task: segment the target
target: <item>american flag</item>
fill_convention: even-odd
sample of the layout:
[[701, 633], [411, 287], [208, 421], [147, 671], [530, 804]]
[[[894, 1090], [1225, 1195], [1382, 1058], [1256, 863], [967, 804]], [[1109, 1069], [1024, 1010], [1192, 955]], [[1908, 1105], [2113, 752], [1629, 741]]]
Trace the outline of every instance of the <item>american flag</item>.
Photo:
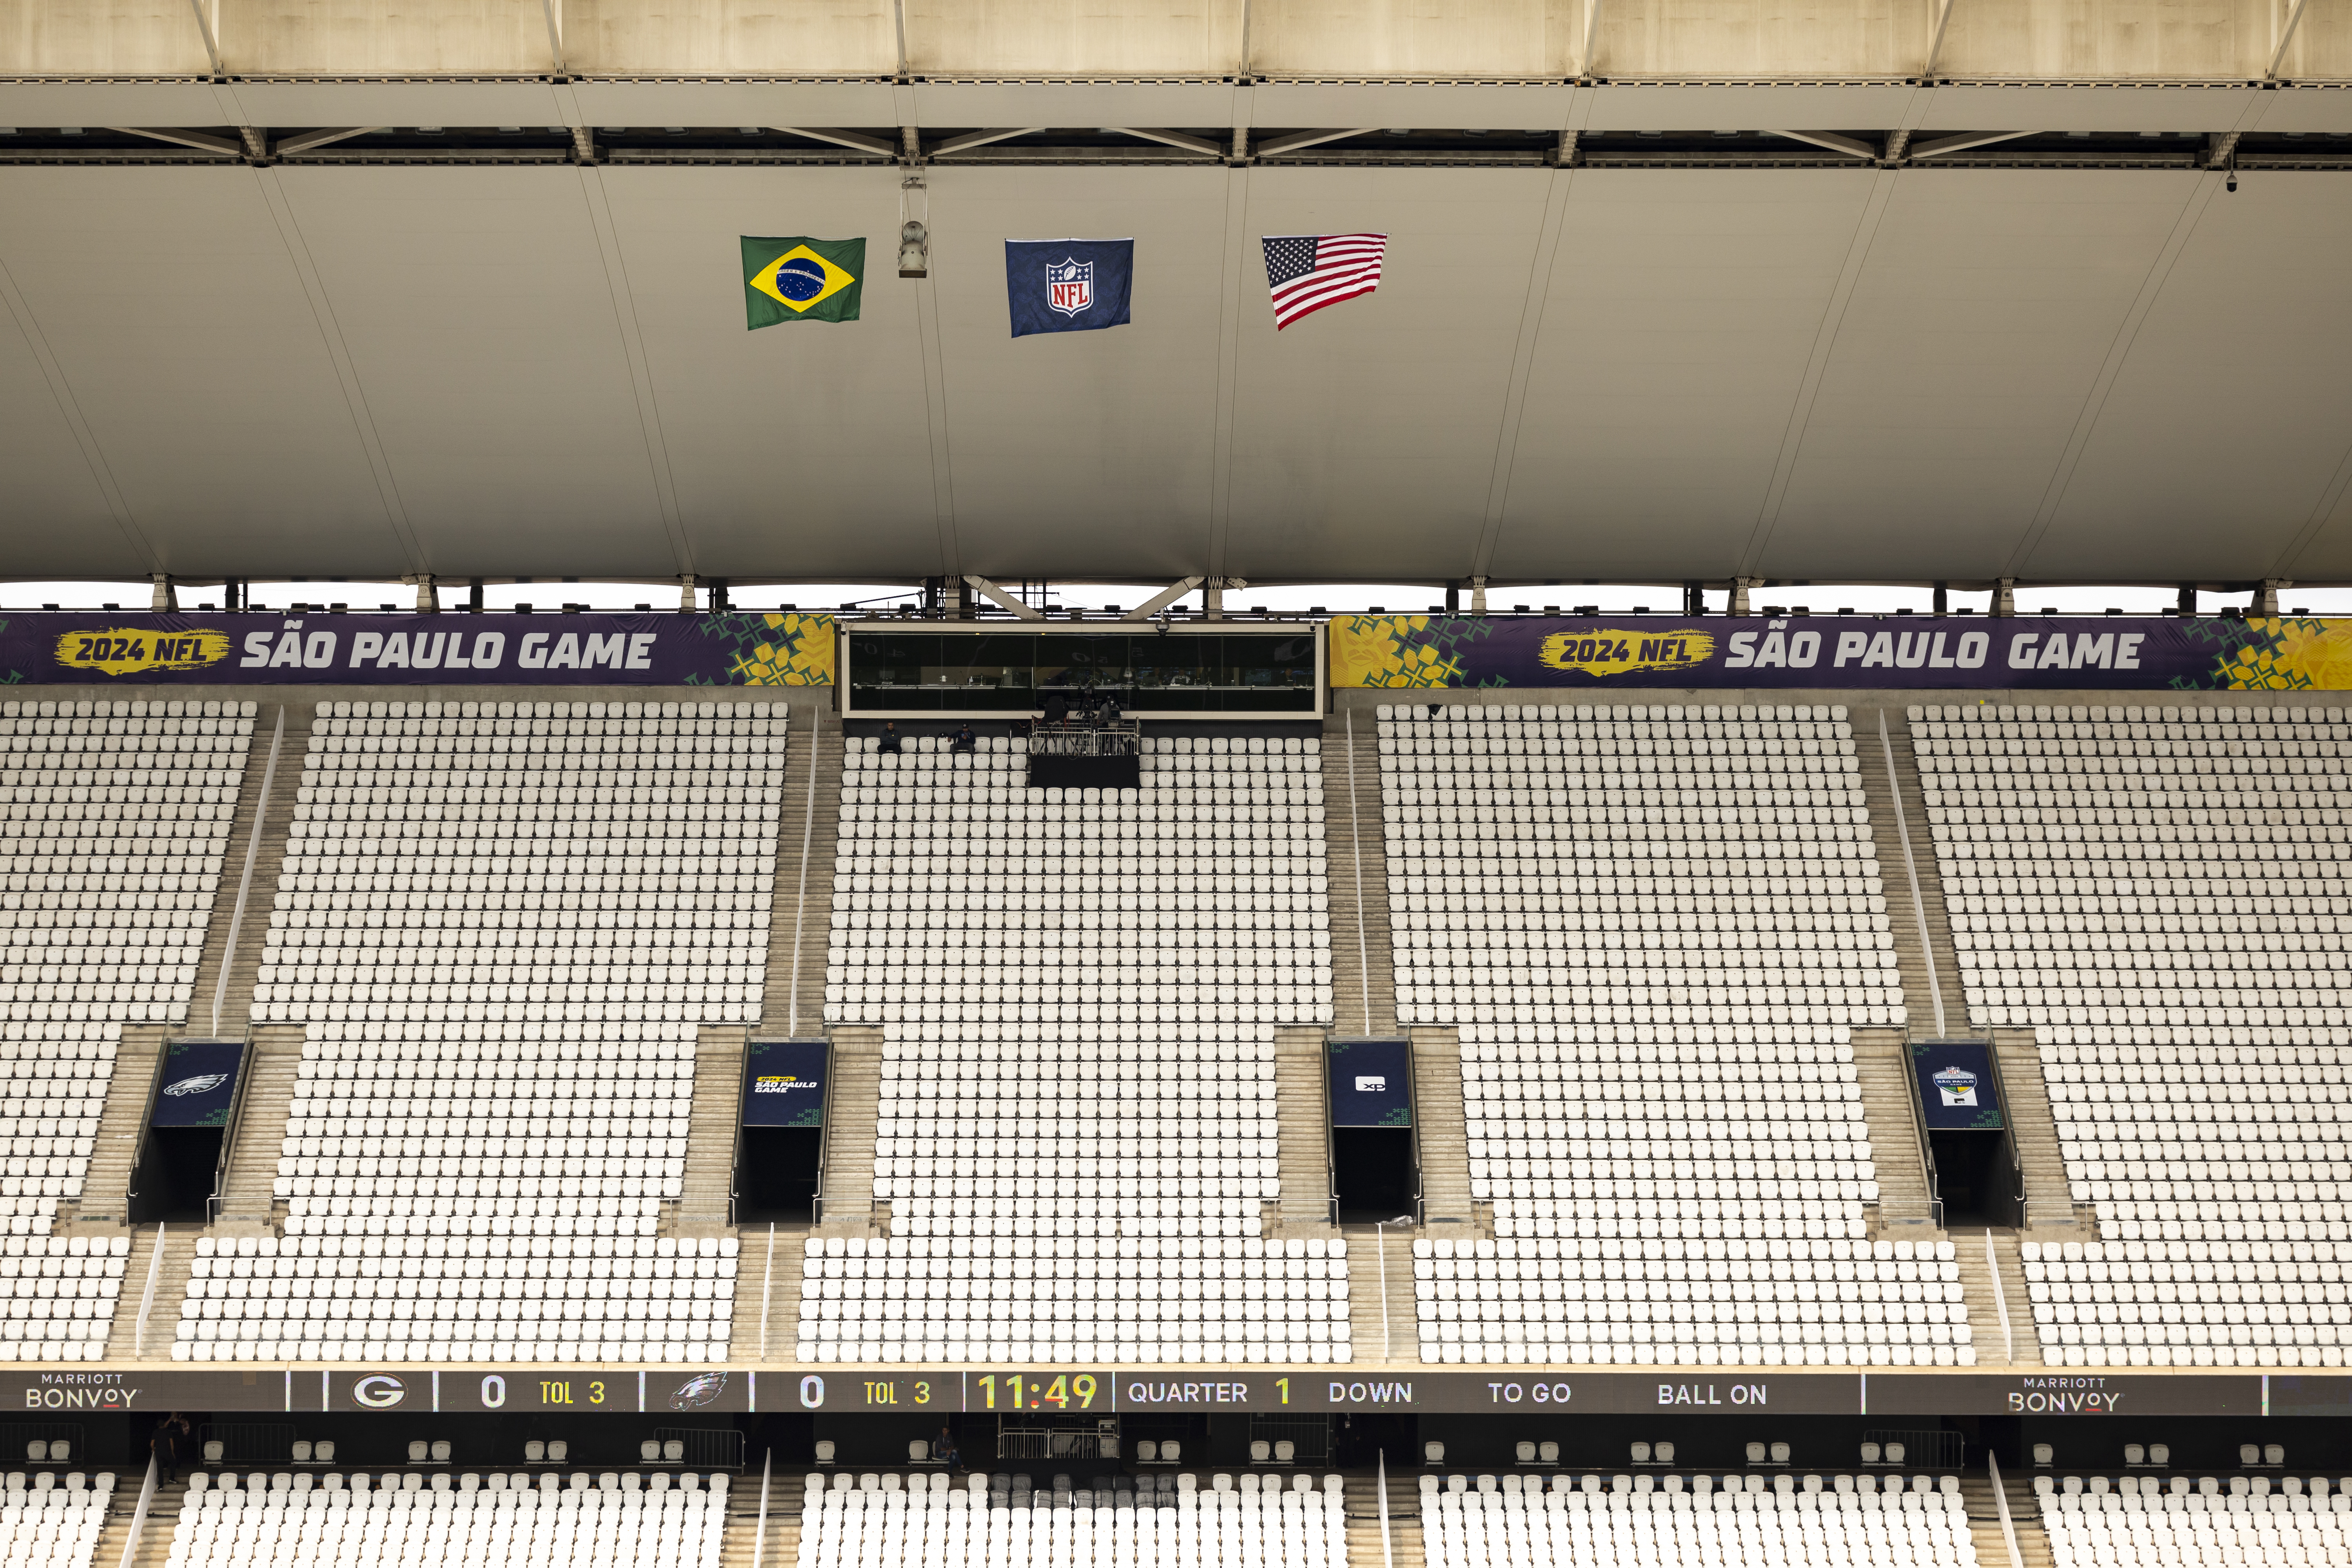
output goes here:
[[1354, 234], [1335, 236], [1282, 236], [1263, 237], [1268, 280], [1277, 331], [1322, 308], [1373, 292], [1379, 285], [1387, 237], [1381, 234]]

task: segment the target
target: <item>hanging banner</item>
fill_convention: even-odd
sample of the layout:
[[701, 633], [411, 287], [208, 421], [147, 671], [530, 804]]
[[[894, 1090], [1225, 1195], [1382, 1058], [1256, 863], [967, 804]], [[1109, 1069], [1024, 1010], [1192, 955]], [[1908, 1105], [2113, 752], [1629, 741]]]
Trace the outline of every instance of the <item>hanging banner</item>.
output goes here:
[[824, 1125], [828, 1045], [824, 1040], [754, 1040], [747, 1047], [742, 1117], [744, 1126], [816, 1128]]
[[1918, 1040], [1910, 1045], [1917, 1090], [1927, 1127], [1933, 1131], [1999, 1131], [2005, 1123], [1986, 1043], [1975, 1040]]
[[169, 1045], [161, 1069], [161, 1086], [155, 1095], [152, 1124], [156, 1127], [226, 1127], [233, 1105], [245, 1047], [241, 1040], [176, 1039]]
[[1328, 1046], [1328, 1079], [1331, 1124], [1335, 1127], [1411, 1127], [1412, 1123], [1410, 1042], [1402, 1038], [1333, 1039]]
[[0, 618], [0, 682], [14, 684], [299, 684], [830, 686], [836, 662], [834, 616], [794, 613], [688, 615], [268, 613], [128, 615], [44, 613]]
[[2021, 617], [1999, 619], [1901, 617], [1625, 617], [1341, 616], [1330, 622], [1329, 664], [1334, 687], [1381, 689], [1510, 688], [2000, 689], [2173, 690], [2352, 690], [2352, 621], [2287, 618]]

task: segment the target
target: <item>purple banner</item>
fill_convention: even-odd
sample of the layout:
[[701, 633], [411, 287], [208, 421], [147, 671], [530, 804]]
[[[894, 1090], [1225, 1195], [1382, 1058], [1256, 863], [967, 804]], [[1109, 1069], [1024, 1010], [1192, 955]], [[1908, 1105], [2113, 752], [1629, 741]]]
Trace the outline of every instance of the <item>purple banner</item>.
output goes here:
[[121, 681], [142, 684], [720, 685], [829, 686], [835, 678], [835, 639], [833, 616], [803, 614], [625, 615], [595, 614], [398, 615], [240, 613], [137, 615], [25, 613], [0, 620], [0, 680], [15, 685]]
[[1335, 687], [1373, 689], [1529, 687], [1622, 688], [2084, 689], [2333, 690], [2352, 688], [2352, 624], [2302, 618], [1952, 617], [1607, 618], [1370, 616], [1336, 617], [1331, 624], [1330, 665]]

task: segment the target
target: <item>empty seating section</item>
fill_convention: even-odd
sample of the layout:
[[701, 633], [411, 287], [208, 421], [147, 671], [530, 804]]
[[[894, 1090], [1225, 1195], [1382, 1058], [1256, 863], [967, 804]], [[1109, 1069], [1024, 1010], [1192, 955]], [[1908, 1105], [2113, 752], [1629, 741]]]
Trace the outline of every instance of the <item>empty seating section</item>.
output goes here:
[[1426, 1362], [1731, 1365], [1971, 1365], [1975, 1358], [1952, 1242], [1809, 1240], [1504, 1239], [1474, 1241], [1416, 1239], [1412, 1257], [1422, 1358]]
[[1328, 1023], [1332, 1006], [1318, 742], [1263, 737], [1145, 738], [1139, 790], [1031, 789], [1024, 757], [993, 738], [962, 755], [919, 739], [892, 755], [856, 737], [846, 752], [826, 995], [832, 1021], [883, 1026], [874, 1196], [890, 1205], [893, 1237], [860, 1255], [813, 1242], [802, 1307], [802, 1352], [809, 1360], [961, 1360], [1087, 1347], [1103, 1361], [1347, 1360], [1345, 1258], [1257, 1240], [1262, 1205], [1278, 1195], [1273, 1034], [1276, 1025]]
[[1400, 1020], [1458, 1028], [1473, 1197], [1493, 1203], [1496, 1241], [1415, 1243], [1422, 1356], [1428, 1362], [1969, 1365], [1974, 1356], [1954, 1266], [1935, 1248], [1865, 1244], [1864, 1208], [1879, 1195], [1850, 1041], [1853, 1027], [1899, 1025], [1906, 1016], [1846, 710], [1815, 706], [1381, 707], [1377, 710]]
[[1472, 1025], [1459, 1030], [1472, 1195], [1492, 1199], [1497, 1240], [1475, 1244], [1417, 1241], [1415, 1268], [1423, 1360], [1791, 1364], [1972, 1364], [1974, 1352], [1949, 1244], [1866, 1243], [1864, 1208], [1878, 1193], [1851, 1045], [1784, 1042], [1696, 1045], [1559, 1043], [1561, 1026]]
[[2345, 824], [2352, 809], [2341, 752], [2352, 748], [2352, 729], [2340, 707], [2006, 707], [1937, 705], [1910, 709], [1911, 729], [1970, 1016], [1979, 1024], [2060, 1026], [2141, 1044], [2352, 1045], [2352, 982], [2339, 931], [2352, 931], [2352, 856]]
[[258, 1022], [749, 1022], [760, 1016], [786, 731], [782, 706], [753, 703], [327, 702], [314, 723], [255, 998]]
[[255, 704], [232, 702], [0, 701], [0, 1008], [12, 1019], [41, 1022], [184, 1023], [254, 724]]
[[2352, 1242], [2191, 1241], [2168, 1240], [2023, 1244], [2022, 1263], [2042, 1358], [2048, 1364], [2075, 1366], [2341, 1366], [2352, 1340]]
[[1619, 1038], [1631, 1026], [1681, 1043], [1752, 1038], [1755, 1026], [1893, 1026], [1905, 1016], [1853, 743], [1843, 707], [1549, 706], [1380, 707], [1381, 782], [1399, 1018], [1406, 1024], [1537, 1023], [1593, 1030], [1576, 1038]]
[[1215, 1475], [1204, 1489], [1193, 1474], [1096, 1477], [1091, 1487], [1071, 1487], [1064, 1475], [1052, 1489], [1033, 1489], [1029, 1476], [971, 1476], [952, 1486], [945, 1474], [884, 1475], [810, 1474], [805, 1480], [797, 1568], [925, 1568], [940, 1563], [984, 1563], [1009, 1568], [1052, 1568], [1073, 1563], [1125, 1568], [1348, 1568], [1340, 1477], [1288, 1476]]
[[131, 1239], [127, 1235], [99, 1237], [78, 1234], [73, 1236], [0, 1237], [0, 1362], [100, 1361], [121, 1291]]
[[1031, 1020], [1065, 1023], [1314, 1024], [1330, 1020], [1329, 942], [1318, 741], [1300, 738], [1144, 737], [1139, 791], [1033, 789], [1025, 784], [1026, 759], [992, 736], [978, 753], [947, 753], [934, 738], [908, 741], [903, 754], [877, 753], [872, 737], [853, 738], [845, 755], [826, 994], [828, 1020], [853, 1025]]
[[887, 1032], [877, 1113], [876, 1197], [889, 1201], [904, 1235], [991, 1235], [983, 1222], [1024, 1219], [1060, 1222], [1045, 1234], [1255, 1236], [1262, 1205], [1278, 1196], [1276, 1075], [1270, 1025], [966, 1025], [978, 1040], [927, 1040], [907, 1025]]
[[510, 1234], [199, 1238], [172, 1355], [181, 1361], [490, 1362], [709, 1362], [726, 1359], [740, 1244], [734, 1238], [635, 1236], [520, 1234]]
[[173, 1354], [184, 1359], [714, 1360], [728, 1352], [737, 1245], [656, 1239], [661, 1205], [681, 1194], [698, 1026], [757, 1017], [763, 988], [785, 731], [782, 706], [720, 702], [328, 702], [315, 721], [257, 991], [256, 1018], [310, 1025], [275, 1179], [288, 1214], [283, 1242], [251, 1261], [242, 1253], [191, 1293]]
[[121, 1025], [118, 1022], [31, 1022], [13, 1016], [0, 1020], [0, 1237], [45, 1236], [51, 1230], [60, 1201], [80, 1198], [118, 1054]]
[[[2044, 1043], [2039, 1051], [2074, 1202], [2094, 1206], [2102, 1236], [2110, 1240], [2352, 1242], [2352, 1104], [2347, 1104], [2347, 1047]], [[2126, 1032], [2051, 1028], [2043, 1036]]]
[[[692, 1026], [665, 1024], [505, 1025], [473, 1025], [318, 1026], [305, 1046], [278, 1163], [276, 1194], [289, 1203], [289, 1235], [385, 1234], [385, 1218], [410, 1220], [408, 1234], [652, 1235], [660, 1202], [680, 1195], [690, 1118], [695, 1042]], [[569, 1221], [559, 1226], [533, 1226], [538, 1218]]]
[[567, 1568], [573, 1564], [643, 1568], [717, 1568], [726, 1520], [726, 1475], [713, 1475], [706, 1485], [692, 1475], [553, 1472], [452, 1476], [444, 1470], [428, 1481], [424, 1474], [260, 1473], [193, 1478], [172, 1531], [166, 1568], [354, 1568], [432, 1563], [458, 1568]]
[[1496, 1200], [1497, 1219], [1517, 1221], [1517, 1235], [1861, 1237], [1864, 1205], [1879, 1195], [1851, 1045], [1803, 1043], [1691, 1045], [1560, 1043], [1559, 1026], [1467, 1025], [1462, 1028], [1462, 1068], [1473, 1196]]
[[2189, 1479], [2125, 1475], [2115, 1479], [2068, 1477], [2053, 1485], [2050, 1476], [2035, 1478], [2042, 1522], [2047, 1531], [2053, 1568], [2237, 1568], [2285, 1563], [2341, 1563], [2352, 1557], [2352, 1479], [2281, 1478], [2274, 1491], [2270, 1476], [2232, 1478], [2226, 1494], [2216, 1478]]
[[0, 1561], [17, 1568], [87, 1568], [92, 1563], [117, 1479], [113, 1473], [98, 1474], [11, 1471], [0, 1491]]
[[1598, 1476], [1553, 1476], [1549, 1490], [1539, 1475], [1479, 1476], [1474, 1489], [1465, 1476], [1421, 1478], [1421, 1529], [1429, 1568], [1565, 1568], [1594, 1563], [1680, 1568], [1801, 1563], [1819, 1568], [1975, 1568], [1978, 1559], [1957, 1479], [1948, 1476], [1933, 1488], [1928, 1476], [1879, 1478], [1874, 1475], [1798, 1478], [1783, 1472], [1768, 1483], [1763, 1476], [1688, 1477], [1618, 1474], [1605, 1491]]
[[810, 1239], [805, 1244], [797, 1354], [804, 1362], [948, 1361], [1053, 1364], [1350, 1361], [1345, 1241], [1332, 1239], [1112, 1236], [1109, 1226], [1067, 1218], [1003, 1223], [978, 1236]]

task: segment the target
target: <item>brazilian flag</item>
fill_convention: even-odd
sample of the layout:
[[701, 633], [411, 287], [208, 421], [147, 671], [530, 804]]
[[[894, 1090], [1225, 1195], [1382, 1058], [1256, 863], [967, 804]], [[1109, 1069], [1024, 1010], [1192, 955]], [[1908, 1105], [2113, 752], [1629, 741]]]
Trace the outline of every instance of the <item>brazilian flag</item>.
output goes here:
[[749, 331], [793, 321], [848, 321], [859, 319], [866, 239], [827, 240], [803, 237], [740, 237]]

